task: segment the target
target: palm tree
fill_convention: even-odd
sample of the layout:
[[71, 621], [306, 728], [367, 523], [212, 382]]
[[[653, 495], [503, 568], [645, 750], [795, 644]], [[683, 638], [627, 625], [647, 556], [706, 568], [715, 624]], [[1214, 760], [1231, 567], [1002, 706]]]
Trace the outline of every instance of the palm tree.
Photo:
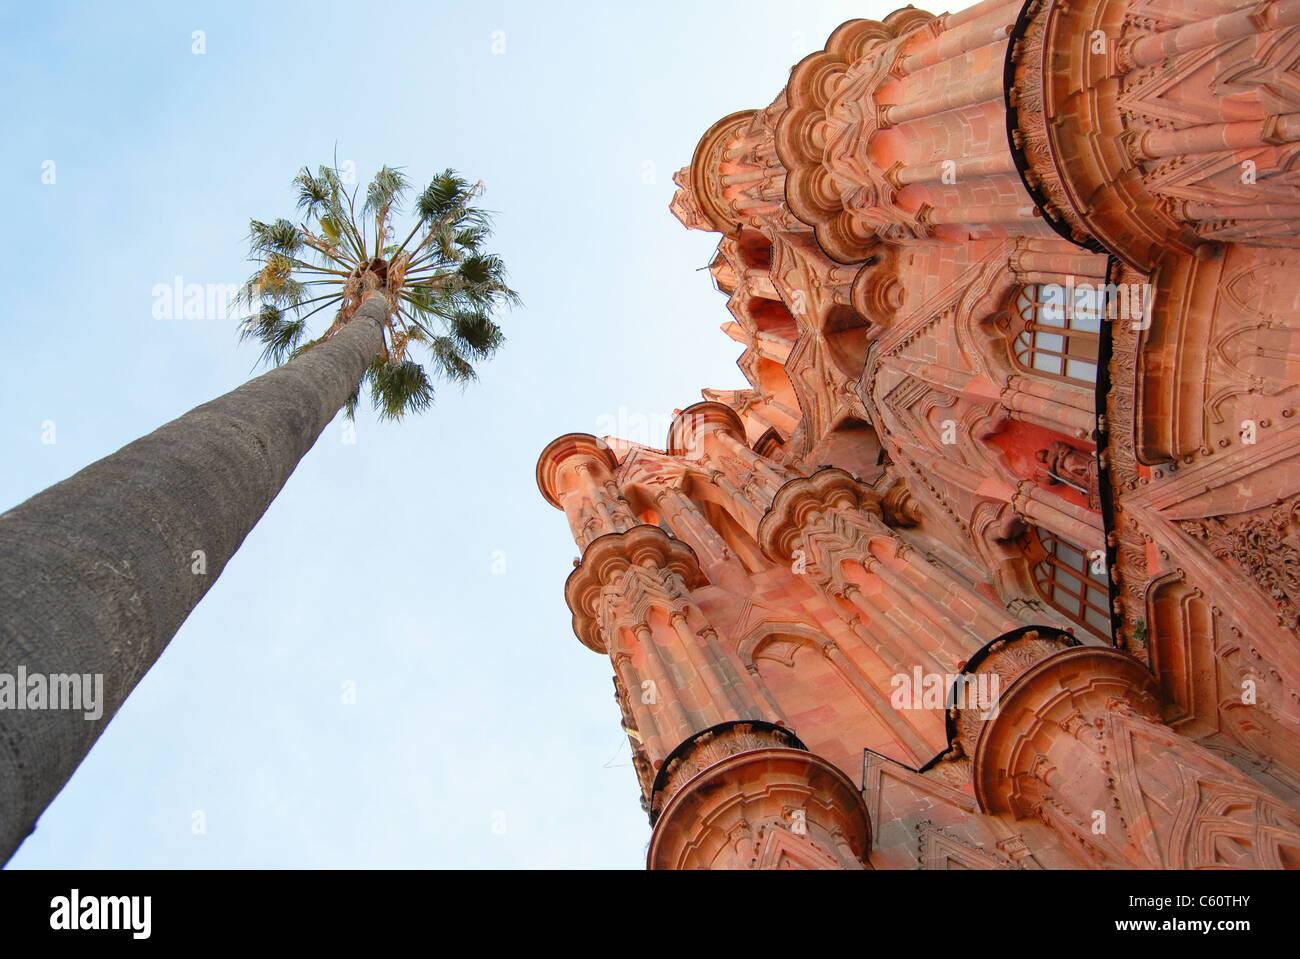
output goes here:
[[[506, 284], [501, 259], [480, 249], [490, 233], [489, 215], [471, 205], [483, 184], [470, 185], [450, 169], [435, 177], [414, 201], [414, 224], [401, 243], [394, 243], [393, 218], [410, 185], [399, 170], [384, 166], [366, 189], [359, 223], [355, 206], [359, 187], [349, 194], [336, 168], [321, 166], [315, 176], [305, 167], [294, 181], [305, 220], [296, 225], [287, 219], [251, 222], [252, 258], [260, 267], [243, 289], [244, 299], [259, 309], [244, 322], [243, 335], [263, 342], [263, 358], [277, 365], [331, 338], [349, 325], [369, 293], [380, 292], [387, 313], [381, 323], [384, 341], [345, 407], [351, 418], [364, 383], [369, 382], [371, 398], [382, 419], [425, 410], [434, 398], [429, 376], [407, 355], [415, 344], [427, 347], [440, 377], [461, 385], [476, 377], [473, 362], [488, 358], [502, 343], [502, 332], [492, 319], [493, 309], [518, 299]], [[304, 341], [310, 317], [331, 308], [335, 319], [319, 339]]]
[[[491, 356], [504, 341], [493, 310], [517, 302], [499, 258], [480, 249], [491, 233], [490, 216], [472, 204], [482, 191], [449, 170], [439, 175], [414, 199], [411, 230], [400, 244], [392, 241], [408, 183], [398, 170], [384, 166], [370, 183], [357, 210], [358, 188], [349, 193], [336, 167], [321, 167], [314, 176], [305, 168], [295, 180], [303, 219], [251, 223], [251, 258], [259, 267], [243, 294], [255, 311], [241, 322], [241, 334], [263, 343], [263, 358], [276, 368], [165, 425], [0, 516], [0, 861], [7, 860], [78, 766], [105, 726], [218, 576], [325, 427], [343, 408], [352, 417], [365, 385], [381, 419], [426, 410], [433, 401], [433, 379], [465, 384], [476, 377], [474, 364]], [[15, 708], [37, 704], [33, 687], [18, 688], [17, 678], [71, 676], [102, 677], [102, 710], [55, 708], [53, 684], [41, 699], [46, 708]], [[308, 339], [308, 320], [332, 307], [332, 323], [316, 338]], [[420, 345], [433, 360], [433, 377], [409, 356]]]

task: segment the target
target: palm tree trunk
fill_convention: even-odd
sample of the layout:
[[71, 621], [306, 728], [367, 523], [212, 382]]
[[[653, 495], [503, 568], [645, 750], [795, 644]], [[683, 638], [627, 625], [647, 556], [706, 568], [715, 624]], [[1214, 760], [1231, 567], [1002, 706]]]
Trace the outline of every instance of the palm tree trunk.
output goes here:
[[[231, 559], [316, 439], [357, 387], [366, 367], [382, 349], [383, 298], [371, 296], [342, 331], [285, 364], [188, 413], [0, 515], [0, 676], [67, 674], [103, 675], [102, 717], [90, 720], [78, 709], [16, 709], [0, 695], [0, 861], [6, 861], [34, 827], [37, 818], [70, 777], [106, 725]], [[198, 551], [202, 551], [207, 572], [198, 574]]]

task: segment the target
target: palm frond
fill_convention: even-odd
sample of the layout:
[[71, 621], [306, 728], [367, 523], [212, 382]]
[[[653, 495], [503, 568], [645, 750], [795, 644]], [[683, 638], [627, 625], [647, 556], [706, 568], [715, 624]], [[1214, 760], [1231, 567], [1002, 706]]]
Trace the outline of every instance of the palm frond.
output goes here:
[[286, 361], [297, 346], [306, 331], [305, 320], [288, 317], [273, 305], [267, 304], [254, 316], [245, 321], [241, 329], [241, 340], [255, 339], [264, 344], [260, 360], [278, 366]]
[[281, 218], [269, 224], [256, 220], [250, 220], [250, 238], [251, 254], [257, 256], [276, 254], [287, 256], [294, 256], [302, 246], [302, 239], [296, 226], [288, 220]]
[[471, 252], [477, 252], [479, 246], [487, 237], [490, 233], [490, 227], [483, 225], [477, 225], [456, 230], [453, 236], [453, 241], [458, 247]]
[[474, 360], [488, 359], [504, 342], [504, 333], [487, 312], [461, 310], [456, 312], [447, 324], [450, 335], [456, 340], [462, 354]]
[[429, 348], [442, 376], [450, 382], [464, 386], [477, 379], [477, 373], [472, 364], [466, 359], [454, 337], [448, 336], [436, 336], [429, 339]]
[[297, 207], [309, 216], [314, 212], [317, 207], [329, 203], [332, 194], [331, 185], [324, 177], [313, 176], [308, 167], [304, 166], [294, 181], [299, 191]]
[[422, 366], [410, 359], [391, 362], [381, 358], [372, 363], [369, 369], [369, 380], [372, 404], [383, 419], [400, 420], [405, 414], [423, 412], [433, 404], [434, 390]]
[[452, 170], [448, 169], [433, 178], [417, 200], [414, 210], [421, 221], [428, 222], [448, 217], [467, 205], [472, 196], [470, 184]]
[[483, 286], [492, 284], [500, 280], [504, 274], [504, 266], [500, 258], [494, 254], [474, 253], [462, 259], [456, 271], [467, 286]]
[[355, 412], [360, 399], [360, 394], [362, 387], [368, 376], [368, 371], [358, 383], [357, 387], [349, 398], [345, 401], [344, 410], [345, 416], [347, 420], [351, 421], [355, 419]]
[[400, 171], [385, 165], [376, 175], [368, 187], [362, 214], [374, 215], [387, 212], [401, 197], [408, 187], [409, 181]]

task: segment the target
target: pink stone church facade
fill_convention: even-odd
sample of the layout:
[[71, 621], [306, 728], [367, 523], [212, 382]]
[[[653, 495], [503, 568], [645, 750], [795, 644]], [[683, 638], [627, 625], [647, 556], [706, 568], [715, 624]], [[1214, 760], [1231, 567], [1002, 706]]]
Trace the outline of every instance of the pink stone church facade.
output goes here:
[[664, 450], [575, 432], [552, 441], [536, 466], [542, 496], [565, 514], [582, 556], [563, 586], [578, 640], [609, 660], [644, 808], [653, 824], [649, 868], [1011, 869], [1300, 867], [1300, 259], [1300, 0], [989, 0], [941, 17], [913, 8], [841, 25], [766, 107], [727, 115], [703, 134], [671, 207], [683, 226], [720, 235], [711, 272], [725, 300], [749, 390], [711, 391], [676, 415]]

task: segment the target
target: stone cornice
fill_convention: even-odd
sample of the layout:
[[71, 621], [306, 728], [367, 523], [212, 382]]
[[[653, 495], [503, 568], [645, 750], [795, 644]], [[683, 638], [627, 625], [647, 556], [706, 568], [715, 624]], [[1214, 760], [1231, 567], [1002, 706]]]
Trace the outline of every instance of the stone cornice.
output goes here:
[[712, 763], [684, 783], [662, 808], [647, 852], [649, 869], [778, 867], [780, 856], [772, 854], [774, 847], [788, 849], [791, 857], [815, 868], [863, 868], [871, 846], [872, 829], [865, 803], [857, 787], [830, 762], [801, 748], [775, 747], [746, 749]]
[[[1127, 4], [1121, 0], [1084, 5], [1052, 1], [1045, 10], [1043, 54], [1053, 65], [1051, 72], [1043, 72], [1042, 112], [1054, 121], [1043, 125], [1048, 157], [1067, 204], [1055, 204], [1086, 230], [1099, 243], [1137, 269], [1150, 271], [1169, 250], [1209, 255], [1214, 247], [1172, 216], [1169, 207], [1150, 192], [1118, 120], [1122, 113], [1119, 102], [1125, 72], [1114, 54], [1098, 55], [1092, 52], [1093, 36], [1126, 38], [1130, 28], [1125, 19]], [[1111, 119], [1099, 124], [1098, 117]]]
[[717, 177], [715, 172], [720, 165], [720, 158], [728, 140], [739, 135], [754, 119], [759, 112], [756, 108], [735, 112], [715, 122], [698, 142], [689, 170], [689, 183], [682, 186], [689, 191], [695, 209], [714, 231], [725, 234], [732, 233], [734, 226], [714, 195], [720, 191], [709, 187]]
[[1157, 680], [1143, 664], [1130, 656], [1104, 646], [1069, 646], [1029, 633], [1020, 653], [1009, 647], [998, 659], [992, 657], [981, 667], [1011, 680], [1002, 689], [991, 718], [980, 721], [976, 709], [962, 709], [963, 742], [971, 730], [968, 725], [978, 721], [973, 751], [973, 785], [981, 810], [988, 814], [1011, 812], [1024, 815], [1025, 809], [1015, 809], [1018, 787], [1012, 783], [1031, 772], [1039, 755], [1034, 743], [1039, 735], [1057, 737], [1063, 730], [1073, 735], [1084, 722], [1084, 712], [1103, 712], [1113, 709], [1132, 709], [1156, 721], [1160, 720]]
[[590, 458], [606, 465], [611, 473], [618, 467], [618, 460], [611, 448], [602, 440], [590, 434], [582, 433], [569, 433], [555, 439], [540, 453], [535, 472], [537, 485], [542, 495], [548, 503], [557, 508], [562, 508], [558, 498], [557, 481], [560, 468], [564, 461], [573, 456], [581, 456]]
[[747, 445], [744, 425], [735, 410], [723, 403], [714, 401], [702, 401], [694, 404], [680, 411], [671, 423], [668, 434], [668, 453], [674, 456], [691, 456], [700, 454], [693, 438], [710, 426], [717, 426], [729, 432], [743, 444]]
[[810, 523], [810, 513], [840, 510], [860, 511], [878, 517], [882, 516], [879, 495], [841, 468], [819, 469], [807, 477], [797, 477], [783, 484], [775, 495], [771, 506], [758, 525], [758, 540], [760, 547], [769, 558], [778, 563], [788, 562], [804, 535], [804, 527]]
[[[883, 21], [855, 20], [841, 25], [828, 40], [824, 49], [807, 57], [794, 67], [786, 90], [787, 108], [776, 123], [776, 152], [786, 169], [786, 204], [793, 215], [813, 229], [819, 245], [834, 261], [849, 264], [866, 260], [880, 236], [914, 236], [920, 233], [916, 223], [892, 210], [894, 190], [882, 172], [869, 168], [854, 170], [860, 188], [853, 193], [849, 209], [830, 164], [834, 156], [844, 160], [859, 140], [865, 142], [872, 130], [885, 124], [871, 100], [874, 87], [889, 76], [897, 55], [896, 39], [933, 20], [933, 15], [909, 7], [892, 14]], [[838, 90], [852, 71], [856, 70], [853, 99], [845, 102]]]
[[622, 580], [633, 567], [665, 570], [680, 577], [688, 590], [706, 583], [696, 555], [686, 543], [670, 536], [657, 526], [638, 525], [624, 532], [608, 533], [593, 540], [584, 551], [579, 564], [565, 581], [565, 599], [573, 615], [574, 633], [584, 645], [596, 652], [604, 653], [608, 650], [600, 630], [601, 602], [604, 589]]
[[1022, 9], [1012, 29], [1007, 47], [1004, 75], [1004, 88], [1009, 146], [1021, 180], [1043, 218], [1059, 235], [1096, 253], [1105, 249], [1090, 233], [1069, 202], [1050, 152], [1043, 103], [1043, 85], [1045, 81], [1045, 47], [1046, 11], [1053, 0], [1029, 0]]
[[680, 744], [665, 758], [656, 775], [652, 789], [650, 818], [653, 826], [665, 806], [678, 791], [695, 777], [719, 762], [739, 753], [757, 749], [783, 748], [807, 751], [806, 747], [792, 731], [760, 720], [743, 720], [724, 723], [696, 733]]

